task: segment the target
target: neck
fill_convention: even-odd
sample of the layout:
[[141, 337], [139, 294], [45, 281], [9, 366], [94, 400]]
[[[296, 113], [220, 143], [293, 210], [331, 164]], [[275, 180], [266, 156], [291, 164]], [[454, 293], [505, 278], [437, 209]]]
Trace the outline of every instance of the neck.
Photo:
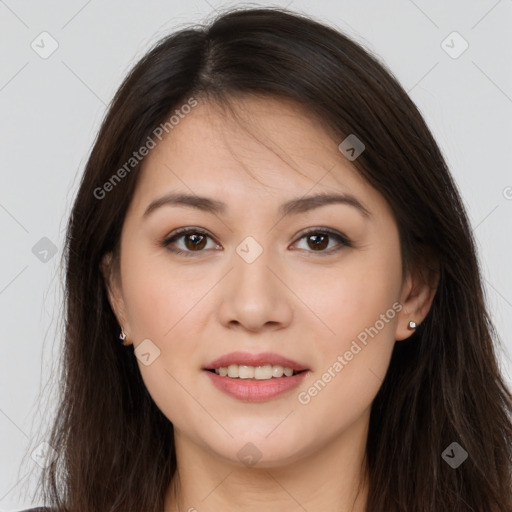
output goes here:
[[287, 463], [273, 462], [247, 467], [237, 462], [224, 459], [194, 443], [180, 432], [175, 430], [175, 442], [178, 467], [176, 477], [169, 486], [166, 496], [164, 512], [212, 512], [220, 510], [228, 512], [259, 512], [263, 509], [267, 512], [290, 512], [300, 510], [318, 510], [342, 512], [364, 512], [368, 491], [364, 468], [368, 415], [364, 416], [325, 446], [314, 446], [314, 440], [303, 454], [293, 454]]

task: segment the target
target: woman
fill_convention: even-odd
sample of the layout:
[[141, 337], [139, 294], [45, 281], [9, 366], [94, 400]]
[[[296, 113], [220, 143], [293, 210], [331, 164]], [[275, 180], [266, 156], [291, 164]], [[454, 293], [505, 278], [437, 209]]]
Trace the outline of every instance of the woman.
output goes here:
[[67, 230], [66, 324], [61, 405], [48, 442], [56, 453], [42, 476], [45, 504], [58, 511], [264, 511], [420, 512], [470, 511], [507, 512], [511, 511], [511, 396], [498, 370], [494, 345], [498, 340], [486, 309], [473, 237], [462, 201], [439, 149], [416, 107], [390, 72], [374, 57], [340, 32], [288, 10], [270, 9], [235, 10], [221, 15], [208, 26], [184, 29], [163, 39], [135, 66], [117, 93], [106, 116], [84, 172]]

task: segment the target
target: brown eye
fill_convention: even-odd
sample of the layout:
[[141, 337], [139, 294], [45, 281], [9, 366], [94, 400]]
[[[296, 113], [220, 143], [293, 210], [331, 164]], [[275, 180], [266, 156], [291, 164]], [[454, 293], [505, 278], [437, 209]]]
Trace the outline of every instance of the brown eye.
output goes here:
[[[186, 256], [194, 256], [194, 253], [206, 252], [204, 251], [209, 239], [213, 240], [209, 234], [201, 229], [197, 228], [185, 228], [178, 231], [165, 239], [161, 244], [165, 248], [174, 253]], [[181, 247], [176, 247], [177, 243], [181, 241]], [[221, 246], [214, 244], [214, 248]]]
[[196, 234], [192, 234], [184, 235], [183, 237], [185, 241], [185, 246], [192, 251], [197, 250], [203, 249], [206, 244], [206, 236], [201, 234]]
[[[340, 233], [325, 228], [321, 229], [317, 228], [318, 229], [312, 229], [305, 233], [303, 233], [299, 240], [306, 239], [306, 246], [305, 250], [308, 252], [316, 252], [320, 255], [328, 255], [338, 251], [345, 247], [353, 247], [351, 241], [346, 237]], [[338, 242], [337, 243], [331, 244], [332, 241]]]
[[329, 236], [325, 234], [314, 234], [312, 235], [308, 235], [307, 237], [308, 241], [308, 245], [313, 249], [316, 250], [320, 250], [325, 249], [328, 245], [329, 240]]

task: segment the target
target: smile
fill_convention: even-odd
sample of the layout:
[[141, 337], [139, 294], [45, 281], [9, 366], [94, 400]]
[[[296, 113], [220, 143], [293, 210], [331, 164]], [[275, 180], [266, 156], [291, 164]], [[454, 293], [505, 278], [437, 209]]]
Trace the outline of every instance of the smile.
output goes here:
[[300, 372], [288, 367], [284, 367], [281, 365], [276, 365], [266, 364], [268, 365], [255, 366], [231, 364], [232, 365], [216, 368], [213, 370], [216, 374], [224, 377], [226, 376], [232, 378], [248, 379], [267, 380], [273, 378], [280, 378], [284, 376], [289, 377]]

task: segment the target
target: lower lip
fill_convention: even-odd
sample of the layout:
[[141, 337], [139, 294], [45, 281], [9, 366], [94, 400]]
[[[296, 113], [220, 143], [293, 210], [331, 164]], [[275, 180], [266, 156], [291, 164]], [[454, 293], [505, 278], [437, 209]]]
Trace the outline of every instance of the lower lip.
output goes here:
[[285, 393], [297, 387], [303, 380], [307, 373], [307, 370], [289, 377], [273, 378], [266, 380], [246, 379], [232, 378], [221, 376], [213, 372], [205, 370], [212, 382], [218, 389], [235, 398], [248, 402], [260, 402], [272, 399]]

